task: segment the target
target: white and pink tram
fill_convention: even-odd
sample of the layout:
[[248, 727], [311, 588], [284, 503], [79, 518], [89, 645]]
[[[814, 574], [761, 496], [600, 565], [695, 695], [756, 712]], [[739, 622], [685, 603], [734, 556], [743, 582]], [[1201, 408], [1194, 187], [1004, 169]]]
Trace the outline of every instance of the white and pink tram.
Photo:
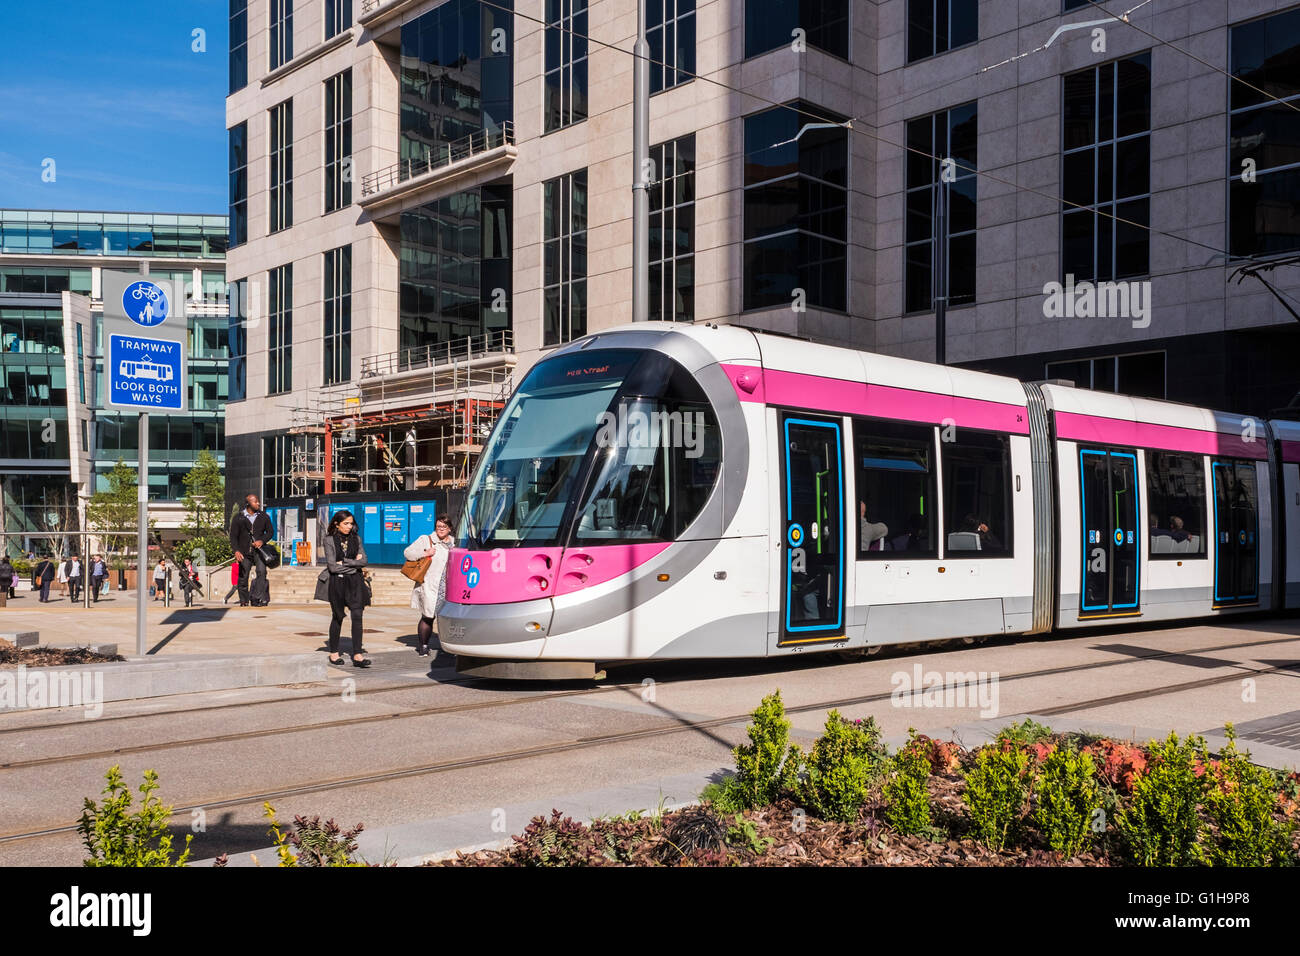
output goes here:
[[1259, 420], [1177, 404], [1012, 379], [723, 327], [643, 323], [592, 334], [554, 351], [528, 371], [489, 438], [467, 494], [438, 629], [461, 670], [488, 676], [589, 677], [599, 663], [650, 659], [759, 657], [824, 650], [864, 650], [890, 643], [1045, 632], [1132, 621], [1182, 619], [1300, 606], [1300, 544], [1282, 528], [1300, 528], [1300, 424]]

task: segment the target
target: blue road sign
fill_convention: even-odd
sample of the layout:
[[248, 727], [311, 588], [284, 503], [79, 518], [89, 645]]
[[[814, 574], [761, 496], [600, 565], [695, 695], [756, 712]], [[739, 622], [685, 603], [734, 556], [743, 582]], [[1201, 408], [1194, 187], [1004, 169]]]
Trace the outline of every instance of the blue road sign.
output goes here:
[[148, 280], [138, 280], [127, 285], [122, 294], [122, 304], [124, 312], [132, 322], [145, 327], [152, 327], [162, 324], [168, 316], [170, 304], [165, 290], [158, 285]]
[[182, 343], [131, 335], [110, 334], [107, 367], [109, 378], [109, 401], [114, 404], [138, 406], [142, 409], [182, 410], [185, 406], [182, 388]]

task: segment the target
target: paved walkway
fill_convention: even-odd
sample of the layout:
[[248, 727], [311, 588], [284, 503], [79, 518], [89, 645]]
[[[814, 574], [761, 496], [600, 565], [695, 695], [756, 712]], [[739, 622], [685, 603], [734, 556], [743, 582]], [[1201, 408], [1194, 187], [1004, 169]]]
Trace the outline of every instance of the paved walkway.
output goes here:
[[[179, 600], [166, 609], [161, 602], [149, 602], [147, 641], [150, 654], [301, 653], [325, 648], [330, 618], [329, 606], [322, 604], [240, 608], [234, 598], [229, 606], [211, 600], [186, 609]], [[70, 603], [66, 597], [42, 605], [35, 594], [21, 592], [0, 611], [0, 632], [38, 630], [44, 643], [116, 643], [121, 654], [130, 656], [136, 653], [136, 608], [134, 592], [115, 592], [88, 608]], [[367, 608], [364, 615], [364, 642], [367, 653], [415, 647], [417, 613], [409, 608], [384, 606]], [[350, 620], [344, 619], [342, 650], [350, 649]]]

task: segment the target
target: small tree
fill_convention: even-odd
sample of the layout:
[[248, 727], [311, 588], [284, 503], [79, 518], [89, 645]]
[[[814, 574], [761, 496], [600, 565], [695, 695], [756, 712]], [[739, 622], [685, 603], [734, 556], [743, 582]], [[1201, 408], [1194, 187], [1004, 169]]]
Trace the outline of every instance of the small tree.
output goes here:
[[187, 865], [192, 835], [186, 834], [184, 850], [176, 855], [168, 825], [172, 807], [163, 805], [153, 792], [158, 789], [157, 773], [146, 769], [140, 791], [142, 802], [138, 810], [132, 812], [132, 794], [122, 777], [119, 766], [113, 765], [105, 775], [107, 784], [102, 793], [105, 797], [101, 806], [86, 797], [78, 828], [88, 855], [84, 862], [86, 867], [169, 867]]
[[220, 464], [214, 454], [207, 448], [199, 452], [195, 466], [182, 478], [186, 492], [183, 501], [186, 517], [181, 526], [181, 530], [198, 537], [210, 536], [219, 531], [224, 510], [225, 483]]
[[[100, 533], [104, 541], [104, 547], [110, 552], [122, 552], [135, 543], [136, 531], [138, 527], [138, 471], [119, 459], [107, 476], [107, 489], [95, 492], [88, 501], [86, 511], [88, 530]], [[149, 529], [152, 535], [154, 529], [154, 523], [151, 519]]]

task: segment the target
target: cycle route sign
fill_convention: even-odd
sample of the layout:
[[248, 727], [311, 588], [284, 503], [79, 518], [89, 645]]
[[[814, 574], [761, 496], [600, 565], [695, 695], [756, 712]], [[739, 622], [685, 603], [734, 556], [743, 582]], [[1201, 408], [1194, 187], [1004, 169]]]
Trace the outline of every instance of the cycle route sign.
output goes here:
[[141, 411], [184, 411], [187, 407], [186, 357], [187, 325], [183, 284], [139, 274], [104, 270], [102, 281], [104, 309], [103, 326], [103, 343], [105, 358], [105, 406], [118, 409]]

